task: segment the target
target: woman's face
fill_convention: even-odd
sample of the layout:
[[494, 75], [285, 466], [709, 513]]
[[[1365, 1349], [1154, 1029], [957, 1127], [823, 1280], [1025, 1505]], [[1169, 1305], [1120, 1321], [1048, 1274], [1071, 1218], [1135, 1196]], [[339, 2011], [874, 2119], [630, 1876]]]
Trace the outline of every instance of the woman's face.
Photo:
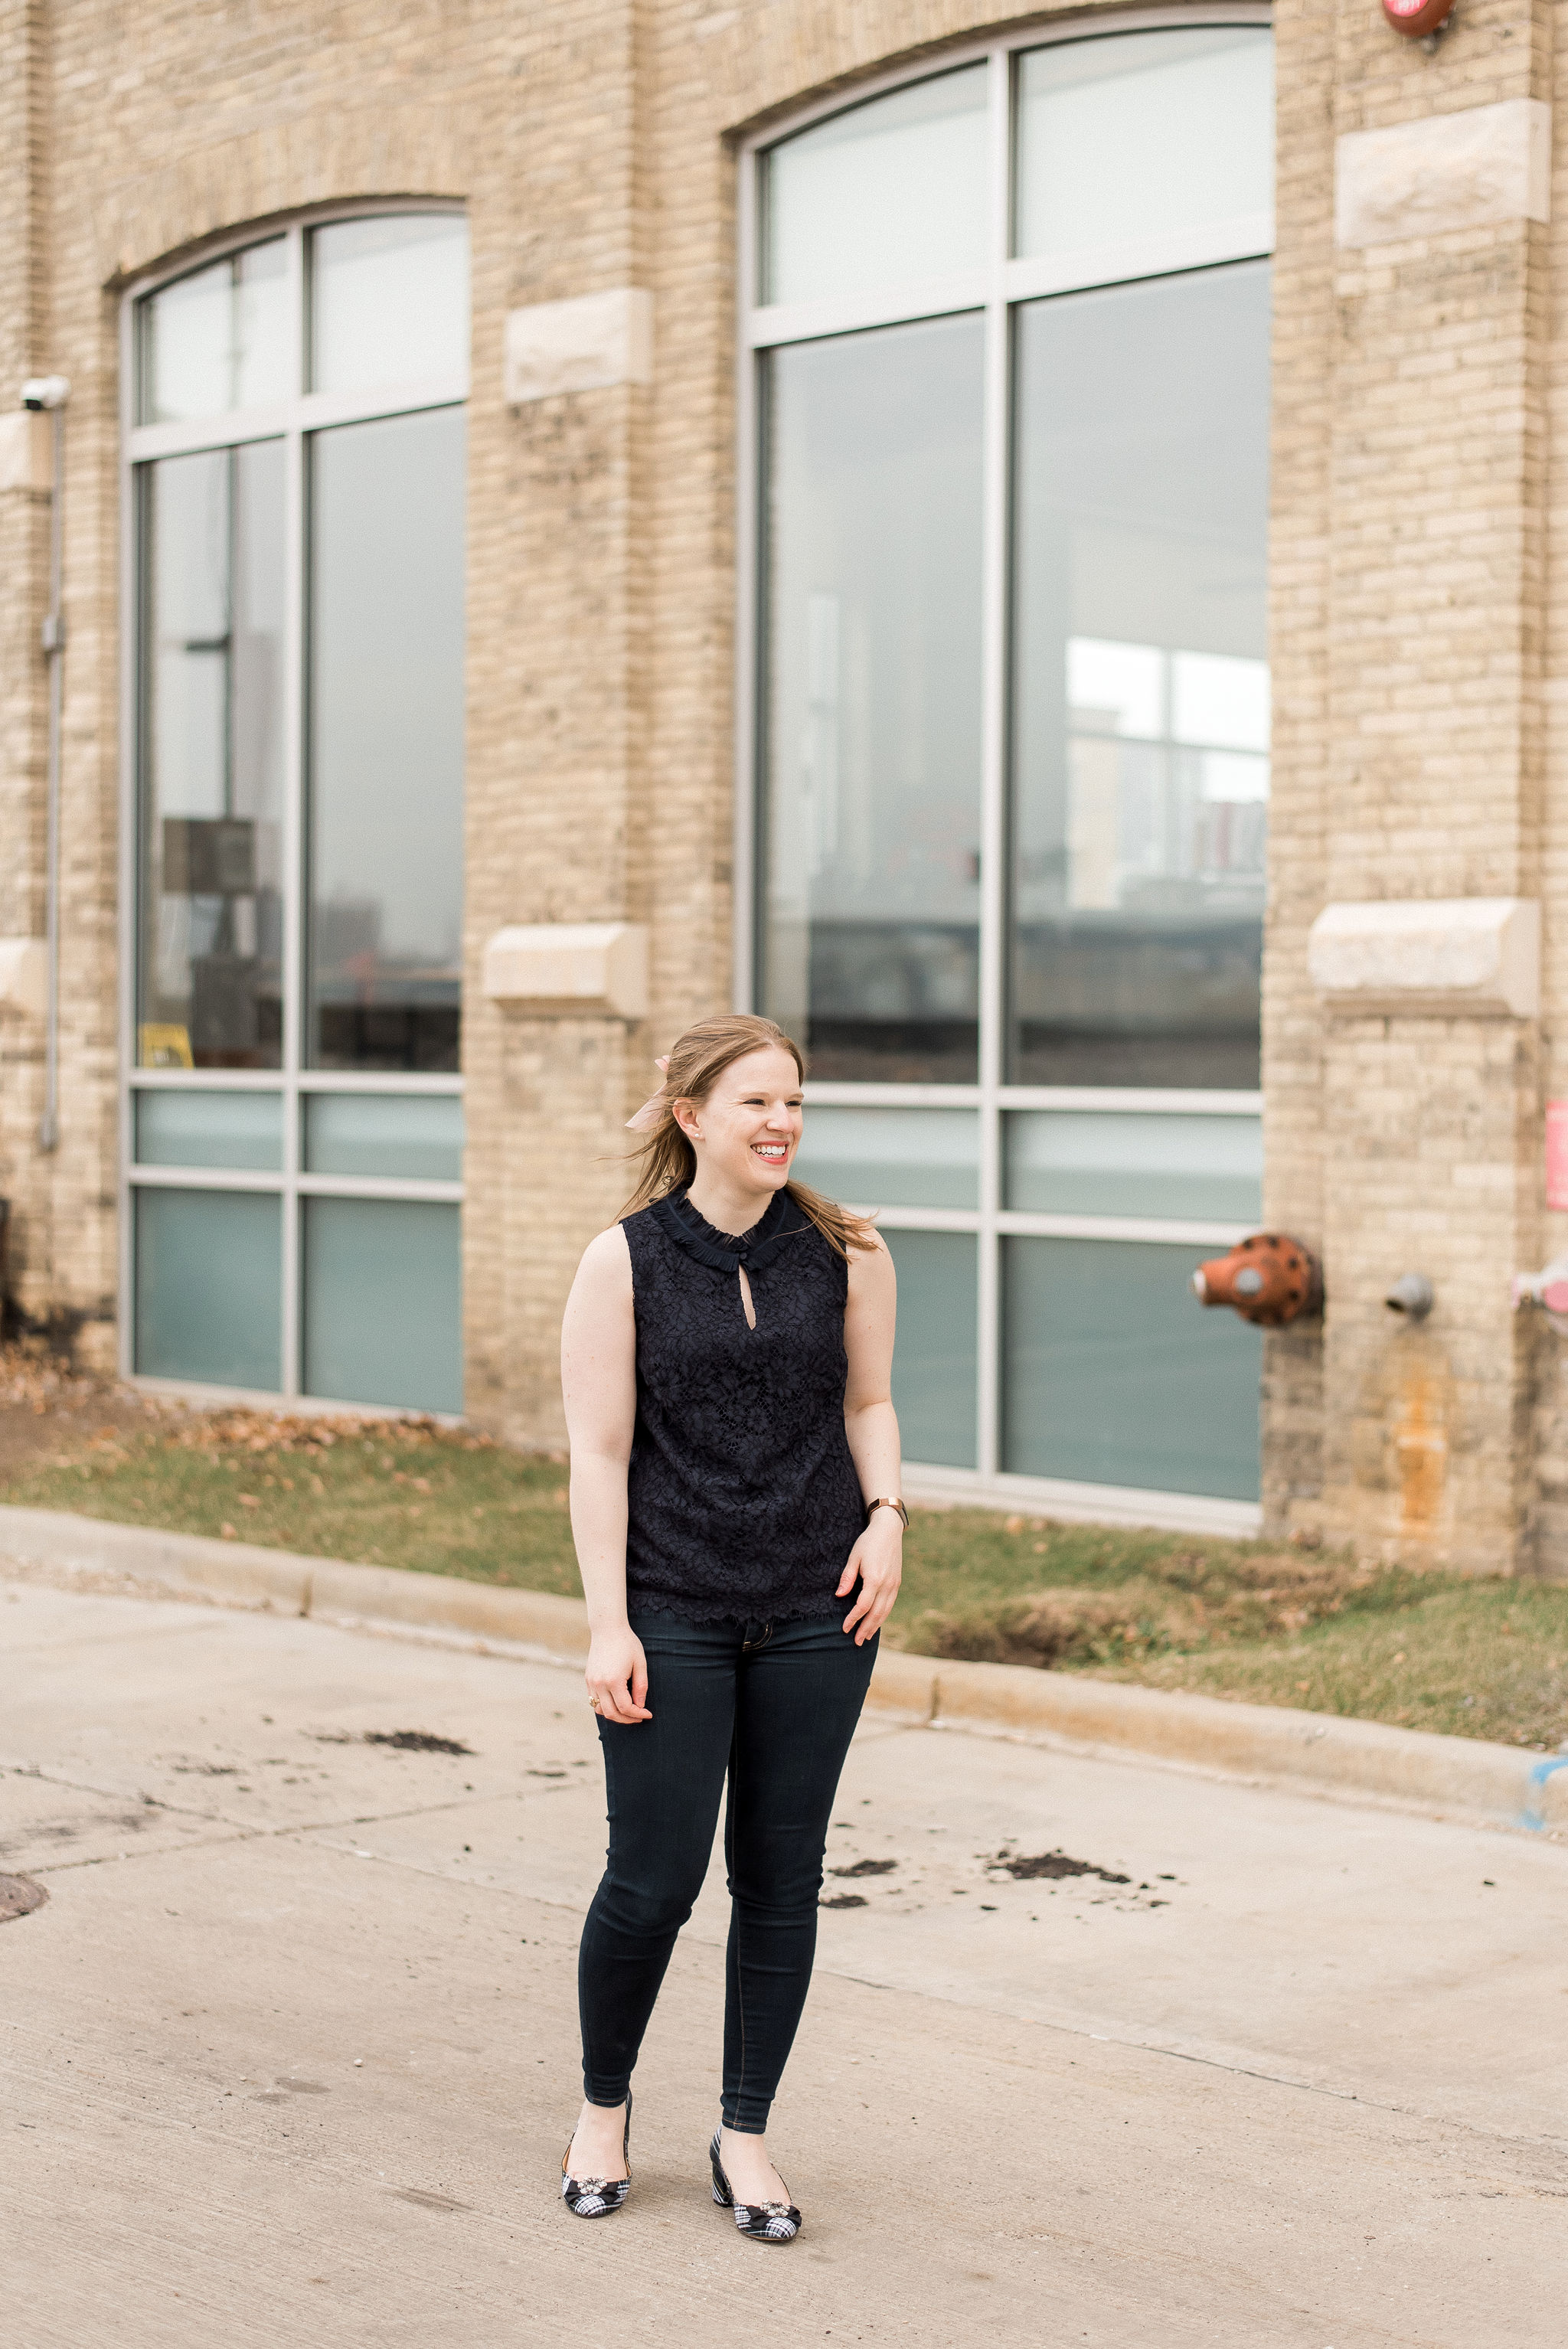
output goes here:
[[724, 1070], [703, 1102], [678, 1102], [674, 1113], [697, 1152], [699, 1167], [744, 1189], [771, 1192], [783, 1188], [803, 1129], [801, 1081], [792, 1055], [780, 1049], [768, 1046], [747, 1054]]

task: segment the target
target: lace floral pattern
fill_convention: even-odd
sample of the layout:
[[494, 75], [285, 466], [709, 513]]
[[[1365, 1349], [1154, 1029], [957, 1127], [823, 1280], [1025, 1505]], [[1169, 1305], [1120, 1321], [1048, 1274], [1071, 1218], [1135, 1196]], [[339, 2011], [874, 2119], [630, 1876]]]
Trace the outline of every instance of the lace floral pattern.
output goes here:
[[[863, 1523], [863, 1504], [844, 1428], [846, 1266], [784, 1191], [756, 1226], [738, 1237], [717, 1231], [677, 1193], [625, 1219], [636, 1315], [637, 1411], [628, 1483], [627, 1583], [630, 1609], [675, 1611], [691, 1621], [788, 1620], [834, 1612], [836, 1585]], [[747, 1321], [738, 1274], [745, 1265], [757, 1325]]]

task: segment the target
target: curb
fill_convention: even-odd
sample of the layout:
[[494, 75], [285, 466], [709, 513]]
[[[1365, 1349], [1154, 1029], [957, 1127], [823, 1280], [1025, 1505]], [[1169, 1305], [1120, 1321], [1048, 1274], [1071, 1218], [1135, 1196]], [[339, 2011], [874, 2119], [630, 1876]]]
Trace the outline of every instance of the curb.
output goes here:
[[[1013, 1666], [943, 1661], [883, 1649], [879, 1656], [868, 1702], [936, 1726], [1040, 1739], [1110, 1757], [1146, 1756], [1184, 1766], [1385, 1801], [1534, 1831], [1568, 1829], [1568, 1762], [1536, 1758], [1499, 1744]], [[527, 1647], [562, 1663], [581, 1660], [589, 1643], [582, 1600], [489, 1586], [443, 1575], [361, 1565], [54, 1512], [0, 1506], [0, 1557], [80, 1572], [113, 1573], [153, 1588], [346, 1624], [380, 1623], [459, 1632]]]

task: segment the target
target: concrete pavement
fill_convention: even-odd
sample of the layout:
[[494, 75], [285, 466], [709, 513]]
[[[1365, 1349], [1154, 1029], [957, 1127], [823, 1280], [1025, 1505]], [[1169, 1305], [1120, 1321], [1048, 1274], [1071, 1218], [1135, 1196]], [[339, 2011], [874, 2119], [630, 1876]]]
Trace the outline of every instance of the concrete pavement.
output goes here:
[[[0, 1927], [0, 2325], [17, 2349], [344, 2344], [427, 2349], [522, 2343], [987, 2343], [1222, 2349], [1529, 2349], [1560, 2342], [1563, 2211], [1568, 2198], [1568, 1854], [1560, 1844], [872, 1716], [855, 1744], [834, 1820], [818, 1978], [772, 2136], [808, 2227], [787, 2252], [745, 2245], [707, 2198], [702, 2149], [716, 2112], [724, 1920], [722, 1883], [711, 1881], [678, 1951], [638, 2075], [632, 2202], [612, 2221], [581, 2225], [555, 2199], [561, 2147], [576, 2103], [573, 1945], [604, 1841], [595, 1738], [575, 1672], [292, 1618], [61, 1589], [36, 1578], [0, 1587], [0, 1868], [46, 1883], [47, 1905]], [[997, 1866], [1061, 1851], [1102, 1873], [1017, 1878]], [[469, 1748], [455, 1754], [366, 1741], [410, 1730]]]
[[[1568, 1763], [1495, 1743], [1404, 1729], [1380, 1723], [1144, 1688], [1081, 1673], [932, 1659], [882, 1648], [868, 1702], [937, 1723], [1033, 1738], [1083, 1754], [1140, 1754], [1250, 1779], [1389, 1800], [1429, 1813], [1561, 1836], [1568, 1827]], [[402, 1627], [464, 1635], [502, 1651], [560, 1663], [587, 1654], [587, 1614], [582, 1599], [486, 1584], [439, 1572], [413, 1572], [307, 1556], [58, 1512], [0, 1506], [0, 1557], [79, 1587], [214, 1599], [325, 1619], [350, 1628]]]

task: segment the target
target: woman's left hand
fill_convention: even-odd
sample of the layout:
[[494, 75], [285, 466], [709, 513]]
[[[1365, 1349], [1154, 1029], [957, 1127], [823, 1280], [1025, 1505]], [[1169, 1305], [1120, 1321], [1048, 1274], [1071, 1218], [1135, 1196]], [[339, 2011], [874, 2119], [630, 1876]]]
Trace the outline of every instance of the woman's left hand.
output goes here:
[[846, 1633], [852, 1632], [859, 1646], [879, 1631], [895, 1604], [901, 1585], [903, 1526], [895, 1510], [877, 1509], [851, 1550], [836, 1592], [841, 1599], [860, 1582], [860, 1591], [842, 1628]]

